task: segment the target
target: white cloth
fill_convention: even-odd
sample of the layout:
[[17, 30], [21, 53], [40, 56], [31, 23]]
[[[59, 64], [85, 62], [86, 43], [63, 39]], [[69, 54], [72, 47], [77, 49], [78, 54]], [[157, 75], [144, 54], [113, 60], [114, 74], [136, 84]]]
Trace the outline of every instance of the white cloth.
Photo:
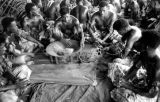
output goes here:
[[125, 75], [125, 71], [126, 73], [130, 68], [131, 67], [118, 63], [110, 63], [108, 64], [109, 68], [108, 73], [108, 77], [110, 78], [112, 82], [117, 82], [115, 83], [119, 82], [119, 79], [123, 77]]

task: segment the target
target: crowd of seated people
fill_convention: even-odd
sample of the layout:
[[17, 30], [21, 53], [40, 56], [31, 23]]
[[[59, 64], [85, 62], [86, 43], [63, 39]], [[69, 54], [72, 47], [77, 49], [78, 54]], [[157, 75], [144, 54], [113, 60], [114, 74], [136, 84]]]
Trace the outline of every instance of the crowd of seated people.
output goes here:
[[[31, 75], [31, 71], [28, 66], [37, 48], [41, 48], [43, 50], [52, 42], [59, 41], [67, 45], [67, 47], [71, 47], [75, 49], [79, 49], [79, 46], [84, 47], [86, 43], [93, 45], [98, 43], [103, 46], [103, 47], [109, 43], [114, 43], [113, 39], [124, 44], [124, 48], [122, 54], [121, 59], [127, 58], [133, 50], [137, 50], [140, 54], [139, 55], [140, 57], [135, 61], [133, 61], [133, 65], [126, 75], [122, 82], [120, 86], [125, 87], [130, 78], [134, 76], [135, 70], [139, 70], [136, 66], [137, 63], [142, 62], [142, 64], [145, 68], [147, 72], [147, 81], [148, 85], [146, 89], [149, 92], [155, 82], [158, 87], [160, 75], [160, 43], [159, 20], [160, 10], [157, 5], [160, 5], [160, 2], [155, 0], [95, 0], [74, 0], [72, 7], [70, 4], [70, 0], [59, 0], [55, 0], [51, 6], [46, 10], [42, 9], [44, 5], [41, 1], [37, 2], [32, 1], [32, 2], [26, 4], [25, 8], [26, 16], [19, 22], [13, 17], [4, 17], [1, 22], [4, 31], [0, 35], [0, 47], [3, 49], [0, 49], [0, 59], [3, 66], [3, 62], [7, 66], [12, 67], [10, 73], [15, 77], [21, 80], [29, 80], [29, 76]], [[155, 21], [152, 21], [153, 17], [156, 22], [150, 30], [150, 24]], [[2, 65], [2, 74], [6, 72]], [[112, 37], [116, 35], [121, 38]], [[137, 89], [142, 91], [145, 89]]]

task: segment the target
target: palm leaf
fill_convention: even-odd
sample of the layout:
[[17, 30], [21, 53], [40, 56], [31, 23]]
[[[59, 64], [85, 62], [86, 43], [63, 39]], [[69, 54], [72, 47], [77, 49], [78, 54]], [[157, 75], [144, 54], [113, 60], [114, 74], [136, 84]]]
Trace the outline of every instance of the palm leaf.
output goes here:
[[14, 6], [14, 0], [12, 0], [12, 3], [11, 1], [10, 6], [7, 14], [10, 14], [11, 9], [12, 11], [12, 6]]
[[7, 14], [15, 15], [15, 16], [19, 14], [19, 12], [22, 12], [23, 11], [24, 13], [25, 9], [24, 9], [27, 2], [25, 1], [27, 0], [0, 0], [0, 2], [2, 2], [0, 6], [0, 8], [3, 8], [3, 10], [0, 16], [9, 15]]
[[[13, 1], [11, 0], [6, 0], [4, 5], [2, 6], [3, 10], [3, 11], [1, 15], [4, 16], [6, 13], [7, 15], [7, 9], [9, 9], [10, 3]], [[7, 1], [9, 2], [6, 2]]]

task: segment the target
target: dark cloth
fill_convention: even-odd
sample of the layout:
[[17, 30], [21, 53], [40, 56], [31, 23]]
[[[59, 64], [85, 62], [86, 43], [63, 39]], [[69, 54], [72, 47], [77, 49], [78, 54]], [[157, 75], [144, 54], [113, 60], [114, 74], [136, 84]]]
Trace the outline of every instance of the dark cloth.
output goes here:
[[156, 48], [160, 45], [160, 33], [156, 31], [152, 30], [145, 30], [143, 31], [142, 32], [142, 37], [139, 41], [141, 42], [139, 43], [142, 43], [146, 46], [148, 46], [155, 49]]
[[[146, 79], [147, 83], [147, 86], [139, 88], [137, 88], [143, 92], [149, 92], [149, 91], [153, 86], [153, 84], [156, 80], [156, 73], [160, 68], [158, 67], [157, 66], [158, 63], [160, 63], [160, 61], [158, 57], [156, 56], [152, 58], [150, 57], [149, 56], [146, 51], [144, 52], [142, 52], [139, 57], [139, 58], [134, 64], [128, 72], [126, 76], [125, 77], [127, 80], [134, 77], [137, 71], [140, 67], [141, 65], [142, 66], [146, 69], [147, 73], [147, 81]], [[140, 64], [140, 66], [138, 65]]]

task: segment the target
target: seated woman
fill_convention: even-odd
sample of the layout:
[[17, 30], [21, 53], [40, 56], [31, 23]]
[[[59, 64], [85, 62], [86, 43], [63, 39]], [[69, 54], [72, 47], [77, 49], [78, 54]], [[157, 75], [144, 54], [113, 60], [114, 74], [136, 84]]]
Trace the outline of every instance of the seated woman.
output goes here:
[[[14, 56], [16, 56], [12, 59], [14, 60], [18, 56], [24, 56], [31, 55], [31, 56], [34, 55], [30, 52], [33, 52], [36, 47], [37, 49], [37, 46], [42, 47], [44, 46], [41, 43], [30, 36], [29, 33], [19, 29], [17, 26], [17, 24], [14, 18], [10, 17], [5, 17], [2, 21], [2, 25], [4, 29], [4, 33], [7, 37], [7, 41], [8, 51]], [[24, 63], [22, 64], [26, 63], [26, 62], [25, 58], [27, 57], [21, 57], [23, 58], [19, 61], [22, 61], [21, 64]]]
[[23, 22], [22, 26], [23, 24], [23, 29], [26, 31], [30, 32], [32, 37], [34, 37], [37, 41], [39, 38], [39, 34], [43, 29], [42, 25], [44, 20], [44, 19], [40, 11], [40, 10], [35, 4], [31, 3], [27, 3], [25, 7], [25, 10], [27, 15], [24, 19]]
[[7, 55], [8, 55], [6, 51], [7, 49], [5, 45], [6, 45], [6, 43], [7, 37], [1, 33], [0, 34], [0, 64], [1, 62], [0, 69], [0, 90], [1, 88], [0, 97], [0, 102], [24, 102], [17, 96], [23, 91], [18, 91], [16, 90], [20, 88], [22, 89], [25, 85], [26, 84], [21, 85], [23, 84], [20, 85], [20, 83], [25, 83], [23, 82], [29, 81], [30, 77], [30, 76], [32, 72], [28, 66], [26, 65], [21, 65], [17, 67], [13, 67], [14, 62], [13, 64], [6, 56]]
[[7, 84], [7, 80], [8, 82], [9, 80], [13, 82], [13, 83], [17, 81], [18, 80], [29, 80], [30, 76], [32, 71], [30, 70], [28, 66], [23, 64], [24, 65], [20, 65], [17, 67], [13, 67], [13, 64], [11, 60], [7, 58], [7, 54], [8, 55], [6, 51], [7, 50], [5, 45], [6, 43], [7, 37], [2, 35], [1, 33], [0, 40], [0, 49], [1, 47], [0, 54], [0, 58], [1, 66], [0, 66], [1, 68], [0, 73], [1, 71], [1, 77], [0, 75], [1, 79], [3, 77], [7, 79], [6, 82], [5, 82], [0, 86]]

